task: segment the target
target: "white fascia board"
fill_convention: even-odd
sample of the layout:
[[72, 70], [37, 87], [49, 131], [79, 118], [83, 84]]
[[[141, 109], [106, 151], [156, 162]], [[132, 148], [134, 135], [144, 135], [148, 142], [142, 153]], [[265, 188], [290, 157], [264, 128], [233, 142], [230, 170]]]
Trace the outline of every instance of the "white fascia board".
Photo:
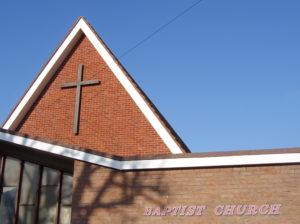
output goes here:
[[82, 31], [96, 49], [100, 55], [131, 97], [155, 130], [167, 146], [171, 153], [176, 154], [183, 153], [175, 141], [150, 108], [149, 106], [138, 92], [130, 81], [114, 60], [113, 58], [105, 47], [99, 40], [94, 32], [90, 28], [82, 17], [71, 32], [43, 70], [39, 76], [12, 114], [3, 127], [5, 129], [15, 130], [17, 125], [25, 115], [27, 111], [42, 90], [47, 81], [52, 77], [53, 73], [60, 64], [64, 57], [68, 52], [66, 49], [70, 48], [70, 43], [75, 41], [78, 36], [79, 31]]
[[253, 155], [231, 156], [210, 157], [194, 158], [178, 158], [168, 159], [146, 160], [126, 161], [122, 163], [121, 170], [130, 170], [153, 169], [161, 169], [184, 168], [218, 167], [235, 166], [260, 165], [282, 164], [291, 163], [300, 163], [300, 153], [286, 153], [284, 154], [275, 154]]
[[87, 162], [115, 169], [120, 169], [121, 166], [119, 161], [91, 154], [65, 147], [61, 146], [59, 146], [44, 142], [26, 138], [19, 136], [12, 135], [8, 133], [0, 133], [0, 140], [4, 140], [4, 141], [27, 147], [35, 149], [41, 151], [51, 153], [56, 155], [63, 156], [73, 159]]
[[41, 151], [52, 153], [56, 155], [63, 156], [73, 159], [119, 170], [136, 170], [159, 169], [189, 168], [221, 167], [232, 166], [262, 165], [287, 164], [293, 164], [300, 163], [300, 153], [265, 154], [255, 155], [224, 156], [215, 157], [185, 158], [156, 159], [144, 160], [120, 161], [80, 151], [65, 147], [59, 146], [44, 142], [10, 134], [0, 132], [0, 140], [35, 149]]

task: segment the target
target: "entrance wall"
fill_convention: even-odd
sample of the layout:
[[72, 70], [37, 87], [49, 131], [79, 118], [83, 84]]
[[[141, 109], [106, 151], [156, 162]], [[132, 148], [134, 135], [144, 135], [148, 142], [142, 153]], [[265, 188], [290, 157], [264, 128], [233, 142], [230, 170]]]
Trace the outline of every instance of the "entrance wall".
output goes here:
[[178, 223], [183, 224], [190, 223], [256, 223], [300, 223], [300, 218], [299, 210], [300, 206], [300, 165], [280, 165], [212, 168], [171, 169], [133, 171], [121, 171], [76, 161], [74, 171], [74, 180], [72, 212], [72, 224], [127, 223]]

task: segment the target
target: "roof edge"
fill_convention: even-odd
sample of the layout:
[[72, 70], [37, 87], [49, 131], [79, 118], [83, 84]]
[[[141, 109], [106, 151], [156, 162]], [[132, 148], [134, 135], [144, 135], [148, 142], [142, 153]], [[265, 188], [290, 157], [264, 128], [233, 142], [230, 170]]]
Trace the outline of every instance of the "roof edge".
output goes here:
[[82, 17], [81, 15], [69, 30], [67, 34], [65, 35], [63, 39], [56, 48], [46, 62], [42, 67], [34, 79], [30, 84], [18, 101], [6, 118], [2, 124], [1, 127], [1, 129], [7, 129], [3, 127], [5, 126], [5, 125], [21, 102], [32, 86], [36, 81], [42, 72], [48, 64], [58, 50], [69, 35], [73, 29], [78, 23], [81, 20], [79, 19], [84, 19], [83, 15]]
[[94, 33], [98, 39], [104, 46], [111, 56], [116, 64], [118, 65], [120, 69], [124, 71], [125, 75], [129, 78], [132, 83], [136, 88], [138, 92], [142, 95], [144, 99], [155, 113], [168, 130], [173, 136], [177, 142], [181, 147], [182, 151], [186, 153], [191, 153], [191, 151], [177, 133], [169, 123], [166, 119], [157, 108], [155, 105], [142, 89], [129, 73], [119, 60], [112, 52], [95, 30], [91, 24], [82, 16], [81, 18], [82, 18]]
[[166, 120], [160, 113], [142, 90], [124, 68], [121, 64], [86, 20], [83, 16], [80, 16], [63, 40], [53, 53], [31, 84], [27, 89], [16, 105], [3, 123], [2, 128], [6, 129], [15, 130], [24, 118], [31, 107], [40, 94], [41, 91], [52, 76], [65, 57], [72, 46], [78, 39], [82, 33], [87, 37], [107, 64], [141, 111], [160, 137], [172, 154], [180, 154], [184, 152], [191, 152], [188, 148]]
[[282, 149], [260, 150], [237, 151], [208, 153], [195, 153], [172, 155], [137, 156], [135, 157], [123, 157], [97, 152], [93, 150], [87, 149], [58, 142], [55, 142], [16, 132], [0, 129], [0, 141], [2, 141], [36, 150], [50, 153], [76, 160], [120, 170], [134, 170], [157, 169], [199, 168], [220, 167], [242, 166], [265, 165], [292, 164], [300, 164], [300, 148], [289, 148]]

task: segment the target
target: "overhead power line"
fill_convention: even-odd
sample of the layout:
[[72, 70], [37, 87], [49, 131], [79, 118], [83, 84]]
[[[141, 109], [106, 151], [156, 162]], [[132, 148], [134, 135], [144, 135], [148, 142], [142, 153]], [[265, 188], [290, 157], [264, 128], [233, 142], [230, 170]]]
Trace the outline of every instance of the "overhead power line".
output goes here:
[[119, 59], [123, 57], [128, 54], [141, 45], [148, 40], [161, 31], [169, 25], [181, 17], [197, 5], [204, 0], [198, 0], [190, 6], [178, 14], [166, 23], [157, 28], [155, 31], [150, 34], [133, 46], [127, 50], [122, 54], [118, 57]]

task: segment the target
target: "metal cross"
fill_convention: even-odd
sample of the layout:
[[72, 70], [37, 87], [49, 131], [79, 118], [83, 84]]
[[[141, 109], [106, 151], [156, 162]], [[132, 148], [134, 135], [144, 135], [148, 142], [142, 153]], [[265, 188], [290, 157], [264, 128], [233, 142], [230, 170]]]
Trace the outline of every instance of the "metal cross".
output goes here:
[[79, 64], [78, 69], [78, 80], [77, 82], [73, 82], [65, 83], [61, 84], [60, 86], [62, 89], [76, 87], [76, 100], [75, 104], [74, 123], [73, 132], [76, 136], [78, 134], [79, 126], [79, 118], [81, 99], [81, 87], [83, 86], [100, 84], [100, 81], [98, 80], [94, 80], [82, 81], [83, 71], [83, 65], [81, 64]]

